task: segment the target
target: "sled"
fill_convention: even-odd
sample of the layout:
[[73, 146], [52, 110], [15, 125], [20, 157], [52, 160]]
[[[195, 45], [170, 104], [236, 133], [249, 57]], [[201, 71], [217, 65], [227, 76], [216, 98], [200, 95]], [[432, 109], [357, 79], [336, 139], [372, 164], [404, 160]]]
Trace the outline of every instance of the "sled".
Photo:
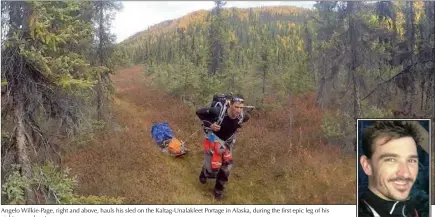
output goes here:
[[160, 122], [162, 123], [157, 123], [152, 126], [151, 131], [151, 135], [155, 142], [156, 142], [156, 146], [160, 148], [162, 152], [167, 153], [171, 156], [174, 157], [179, 157], [184, 155], [188, 153], [188, 149], [186, 147], [184, 143], [174, 136], [174, 134], [169, 125], [167, 122]]

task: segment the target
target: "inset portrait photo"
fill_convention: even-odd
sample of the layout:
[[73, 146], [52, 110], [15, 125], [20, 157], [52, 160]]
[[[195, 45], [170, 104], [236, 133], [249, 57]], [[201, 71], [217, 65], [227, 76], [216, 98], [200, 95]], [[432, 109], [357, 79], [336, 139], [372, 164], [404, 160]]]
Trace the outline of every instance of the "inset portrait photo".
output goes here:
[[358, 172], [358, 187], [357, 194], [358, 217], [396, 216], [413, 217], [426, 217], [431, 216], [430, 205], [431, 162], [430, 127], [430, 119], [357, 119], [358, 156], [357, 160]]

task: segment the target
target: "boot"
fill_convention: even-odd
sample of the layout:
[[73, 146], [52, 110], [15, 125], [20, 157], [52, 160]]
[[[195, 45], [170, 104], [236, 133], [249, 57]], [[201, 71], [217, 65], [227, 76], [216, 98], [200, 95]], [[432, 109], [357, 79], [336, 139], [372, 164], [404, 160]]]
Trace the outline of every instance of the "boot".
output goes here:
[[220, 191], [214, 190], [214, 195], [216, 200], [222, 200], [223, 198], [223, 191]]
[[203, 170], [202, 170], [199, 177], [199, 180], [201, 184], [205, 184], [207, 180], [207, 178], [206, 178]]

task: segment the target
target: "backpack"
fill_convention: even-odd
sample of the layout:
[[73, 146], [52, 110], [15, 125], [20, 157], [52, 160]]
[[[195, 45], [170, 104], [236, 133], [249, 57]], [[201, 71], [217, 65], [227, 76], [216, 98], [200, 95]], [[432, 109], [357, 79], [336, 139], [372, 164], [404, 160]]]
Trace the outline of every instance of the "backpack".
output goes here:
[[164, 141], [172, 139], [174, 136], [174, 134], [169, 125], [167, 122], [160, 122], [162, 123], [157, 123], [151, 126], [151, 135], [155, 142], [159, 145], [163, 145], [163, 143]]
[[[220, 126], [225, 116], [226, 111], [229, 105], [230, 100], [232, 96], [232, 93], [226, 94], [224, 94], [218, 93], [213, 96], [213, 99], [211, 103], [211, 107], [219, 107], [220, 109], [219, 115], [217, 120], [216, 121], [216, 122]], [[239, 120], [238, 124], [240, 125], [243, 121], [243, 116], [244, 118], [243, 110], [238, 117]]]

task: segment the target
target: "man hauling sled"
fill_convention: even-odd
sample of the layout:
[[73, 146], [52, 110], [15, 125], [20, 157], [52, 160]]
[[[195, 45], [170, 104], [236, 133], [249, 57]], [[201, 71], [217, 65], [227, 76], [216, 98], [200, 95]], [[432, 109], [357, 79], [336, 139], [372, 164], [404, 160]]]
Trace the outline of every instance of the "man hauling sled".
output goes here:
[[220, 200], [223, 196], [224, 186], [228, 181], [232, 164], [232, 150], [235, 144], [235, 135], [238, 128], [240, 128], [243, 123], [249, 120], [249, 115], [243, 111], [244, 105], [244, 100], [240, 97], [220, 95], [217, 94], [213, 97], [213, 101], [211, 107], [198, 109], [195, 114], [203, 121], [203, 126], [206, 133], [205, 139], [203, 144], [204, 154], [204, 163], [200, 174], [199, 179], [202, 184], [206, 183], [207, 179], [216, 179], [214, 190], [215, 199]]

